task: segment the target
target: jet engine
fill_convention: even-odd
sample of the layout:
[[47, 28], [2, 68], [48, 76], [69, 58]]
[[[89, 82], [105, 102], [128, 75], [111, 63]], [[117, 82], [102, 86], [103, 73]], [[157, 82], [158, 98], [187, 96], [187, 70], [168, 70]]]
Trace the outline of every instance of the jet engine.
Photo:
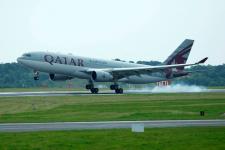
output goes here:
[[109, 82], [113, 81], [113, 77], [110, 73], [103, 71], [93, 71], [91, 75], [92, 75], [92, 79], [97, 82]]
[[74, 77], [71, 77], [63, 75], [53, 74], [49, 74], [50, 79], [53, 81], [61, 81], [70, 80]]

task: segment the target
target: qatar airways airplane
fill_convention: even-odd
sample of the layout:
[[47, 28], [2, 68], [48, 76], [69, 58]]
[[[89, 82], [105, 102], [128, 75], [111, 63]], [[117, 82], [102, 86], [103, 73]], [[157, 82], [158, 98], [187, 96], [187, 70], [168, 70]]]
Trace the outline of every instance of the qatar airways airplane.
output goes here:
[[189, 55], [194, 42], [193, 40], [185, 39], [181, 44], [164, 62], [163, 65], [157, 66], [152, 66], [133, 63], [111, 60], [107, 60], [91, 58], [69, 55], [64, 55], [55, 53], [45, 52], [34, 52], [26, 53], [17, 59], [17, 62], [34, 70], [34, 80], [39, 80], [39, 72], [43, 72], [48, 73], [51, 80], [55, 81], [70, 80], [74, 78], [78, 78], [87, 80], [86, 90], [87, 89], [94, 93], [98, 93], [99, 89], [94, 87], [94, 82], [111, 82], [112, 84], [110, 87], [111, 90], [115, 90], [117, 94], [123, 93], [123, 89], [119, 85], [120, 82], [126, 83], [137, 84], [144, 84], [167, 80], [188, 75], [190, 72], [185, 71], [183, 67], [197, 65], [203, 63], [208, 59], [207, 57], [196, 63], [186, 64]]

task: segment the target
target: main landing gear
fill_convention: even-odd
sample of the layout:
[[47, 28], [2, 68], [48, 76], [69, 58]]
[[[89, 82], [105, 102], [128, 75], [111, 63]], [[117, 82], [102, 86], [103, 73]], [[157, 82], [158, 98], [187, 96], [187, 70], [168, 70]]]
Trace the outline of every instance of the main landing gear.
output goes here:
[[111, 90], [115, 90], [115, 93], [118, 94], [123, 94], [123, 89], [118, 86], [120, 85], [114, 84], [110, 86], [110, 88]]
[[99, 90], [98, 88], [94, 88], [94, 84], [87, 84], [86, 87], [86, 89], [90, 90], [92, 94], [98, 94]]
[[[91, 91], [92, 94], [98, 94], [99, 90], [99, 89], [94, 87], [94, 84], [92, 80], [89, 80], [89, 82], [86, 86], [86, 89]], [[114, 83], [114, 84], [110, 86], [110, 87], [111, 90], [115, 90], [115, 93], [118, 94], [123, 94], [123, 89], [119, 87], [120, 86], [116, 83]]]

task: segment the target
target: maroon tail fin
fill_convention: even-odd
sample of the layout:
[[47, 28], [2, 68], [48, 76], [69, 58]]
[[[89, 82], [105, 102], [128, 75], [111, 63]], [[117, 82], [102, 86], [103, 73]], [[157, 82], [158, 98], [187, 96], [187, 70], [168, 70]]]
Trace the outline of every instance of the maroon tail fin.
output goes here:
[[[184, 64], [186, 63], [192, 48], [194, 41], [194, 40], [193, 40], [188, 39], [184, 40], [176, 50], [167, 58], [164, 62], [165, 65], [180, 64]], [[183, 67], [180, 67], [175, 69], [179, 70], [183, 70], [185, 68]]]

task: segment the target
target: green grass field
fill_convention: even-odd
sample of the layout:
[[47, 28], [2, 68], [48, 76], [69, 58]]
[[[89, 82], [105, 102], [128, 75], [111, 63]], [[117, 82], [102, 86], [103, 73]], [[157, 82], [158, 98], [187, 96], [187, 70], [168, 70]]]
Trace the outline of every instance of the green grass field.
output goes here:
[[[225, 119], [225, 93], [196, 93], [194, 94], [161, 94], [139, 95], [109, 95], [103, 96], [99, 95], [93, 96], [78, 96], [52, 97], [16, 97], [0, 98], [0, 123], [15, 122], [41, 122], [64, 121], [93, 121], [116, 120], [151, 120], [174, 119]], [[198, 114], [201, 110], [205, 111], [205, 116], [203, 117]]]
[[79, 149], [92, 150], [106, 149], [109, 150], [137, 150], [141, 149], [146, 150], [165, 150], [163, 149], [170, 150], [225, 150], [225, 127], [210, 127], [196, 128], [180, 128], [146, 129], [144, 133], [132, 133], [129, 129], [107, 130], [97, 130], [75, 131], [62, 131], [40, 132], [11, 133], [0, 133], [0, 149], [7, 150], [17, 150], [23, 149], [31, 150], [29, 149], [42, 150], [68, 150], [66, 149], [75, 150]]
[[[88, 121], [121, 120], [151, 120], [174, 119], [225, 119], [225, 93], [196, 93], [194, 94], [160, 94], [138, 95], [99, 95], [81, 96], [49, 97], [0, 97], [0, 123], [17, 122], [33, 122]], [[105, 149], [109, 150], [144, 149], [148, 150], [150, 149], [159, 150], [163, 149], [172, 150], [180, 149], [185, 150], [225, 150], [225, 127], [187, 127], [185, 128], [163, 128], [145, 129], [145, 133], [132, 133], [130, 129], [100, 130], [70, 131], [27, 132], [17, 133], [0, 133], [0, 149], [10, 150], [21, 149], [39, 149], [43, 150], [48, 149], [56, 150], [71, 149], [88, 149], [92, 150]], [[206, 113], [204, 117], [198, 114], [203, 109]]]

